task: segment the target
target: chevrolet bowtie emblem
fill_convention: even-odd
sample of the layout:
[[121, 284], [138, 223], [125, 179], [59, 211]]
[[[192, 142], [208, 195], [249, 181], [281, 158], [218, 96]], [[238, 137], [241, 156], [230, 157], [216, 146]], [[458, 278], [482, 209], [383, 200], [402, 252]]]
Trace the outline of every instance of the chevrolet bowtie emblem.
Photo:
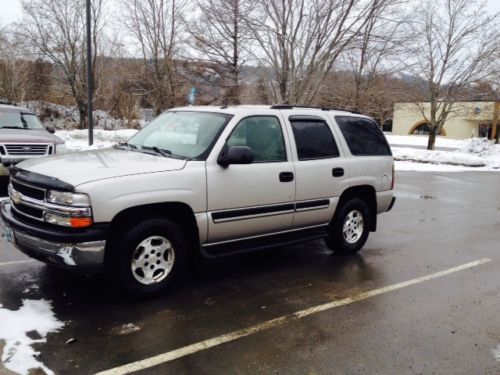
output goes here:
[[14, 192], [12, 192], [11, 197], [12, 201], [16, 204], [20, 204], [22, 201], [22, 197], [20, 193], [16, 191]]

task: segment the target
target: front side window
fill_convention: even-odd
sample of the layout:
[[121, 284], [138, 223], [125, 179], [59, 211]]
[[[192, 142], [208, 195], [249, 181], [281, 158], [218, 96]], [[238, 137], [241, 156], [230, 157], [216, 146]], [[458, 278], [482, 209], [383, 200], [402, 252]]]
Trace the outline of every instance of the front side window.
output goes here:
[[299, 160], [309, 160], [339, 157], [339, 151], [328, 125], [324, 121], [318, 120], [291, 120], [291, 123], [297, 148], [298, 156]]
[[158, 117], [127, 142], [132, 147], [139, 150], [161, 150], [162, 154], [180, 158], [186, 158], [203, 159], [207, 156], [221, 132], [232, 116], [225, 114], [205, 112], [197, 112], [182, 111], [178, 112], [168, 112]]
[[347, 143], [352, 155], [359, 156], [369, 156], [392, 155], [390, 148], [383, 134], [376, 123], [372, 120], [365, 118], [349, 116], [336, 116], [335, 119]]
[[227, 141], [227, 145], [232, 146], [246, 146], [250, 148], [254, 155], [254, 162], [276, 162], [287, 161], [284, 141], [279, 120], [275, 117], [271, 116], [254, 116], [243, 119], [235, 128]]
[[0, 128], [29, 129], [43, 129], [43, 126], [38, 119], [34, 114], [17, 112], [18, 111], [4, 111], [0, 110]]

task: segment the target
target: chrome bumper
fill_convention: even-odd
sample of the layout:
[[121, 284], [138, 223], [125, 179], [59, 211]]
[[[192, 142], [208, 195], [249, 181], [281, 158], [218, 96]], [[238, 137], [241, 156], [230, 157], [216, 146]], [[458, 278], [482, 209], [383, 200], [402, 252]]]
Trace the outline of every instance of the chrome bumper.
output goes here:
[[[3, 221], [0, 216], [0, 232], [5, 240], [11, 243], [24, 253], [31, 257], [41, 261], [65, 268], [74, 269], [75, 271], [79, 269], [97, 269], [103, 267], [106, 241], [100, 241], [77, 243], [65, 243], [53, 242], [31, 236], [23, 232], [13, 228]], [[3, 200], [0, 204], [4, 205], [8, 202]]]

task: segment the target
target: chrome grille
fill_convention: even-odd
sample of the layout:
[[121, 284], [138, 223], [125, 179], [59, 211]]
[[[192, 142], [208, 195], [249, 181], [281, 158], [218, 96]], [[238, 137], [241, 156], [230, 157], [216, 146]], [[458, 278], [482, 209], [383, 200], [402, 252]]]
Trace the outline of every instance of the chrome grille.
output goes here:
[[33, 155], [38, 156], [47, 155], [47, 150], [48, 152], [49, 145], [45, 144], [8, 144], [4, 146], [8, 155], [30, 156]]
[[20, 182], [13, 178], [11, 178], [11, 182], [14, 189], [19, 192], [25, 196], [41, 201], [45, 200], [45, 190], [37, 187]]

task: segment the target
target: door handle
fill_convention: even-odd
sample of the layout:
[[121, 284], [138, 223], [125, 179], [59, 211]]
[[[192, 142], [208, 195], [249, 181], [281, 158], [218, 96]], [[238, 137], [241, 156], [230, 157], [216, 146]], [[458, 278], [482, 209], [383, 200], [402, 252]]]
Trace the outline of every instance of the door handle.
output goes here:
[[279, 180], [282, 182], [290, 182], [294, 180], [294, 176], [293, 172], [281, 172], [279, 175]]
[[344, 169], [342, 168], [333, 168], [332, 171], [332, 176], [335, 177], [340, 177], [344, 176]]

